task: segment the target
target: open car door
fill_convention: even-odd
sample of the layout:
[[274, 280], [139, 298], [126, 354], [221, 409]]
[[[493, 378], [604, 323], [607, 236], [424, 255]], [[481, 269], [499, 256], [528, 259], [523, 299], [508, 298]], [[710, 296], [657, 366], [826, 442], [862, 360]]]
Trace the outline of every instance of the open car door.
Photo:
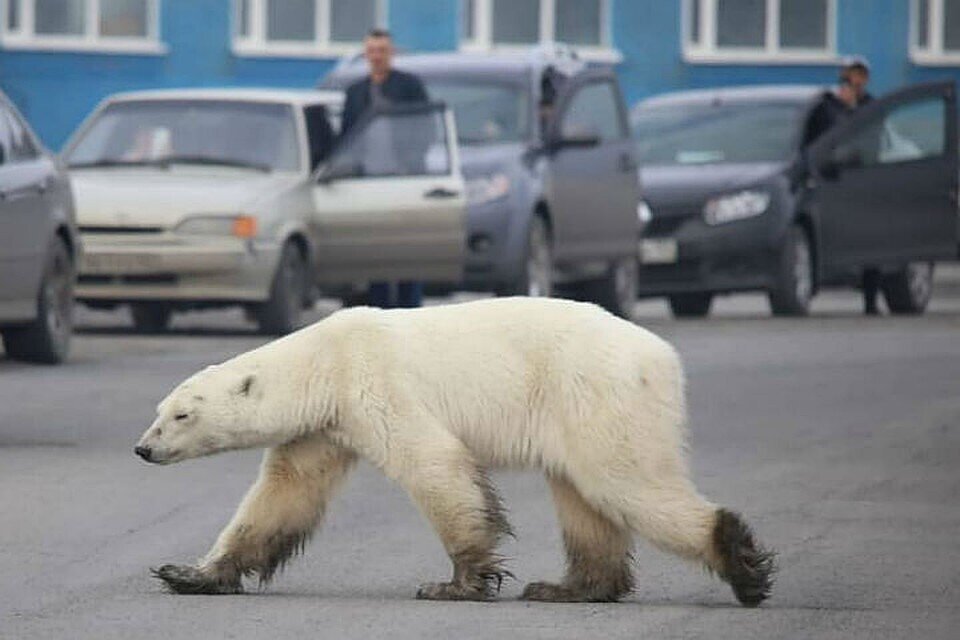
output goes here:
[[465, 250], [465, 199], [453, 118], [442, 104], [392, 106], [369, 113], [343, 139], [332, 156], [318, 171], [312, 191], [313, 223], [317, 245], [320, 284], [366, 283], [373, 280], [419, 280], [439, 282], [462, 281]]
[[809, 150], [814, 205], [821, 233], [821, 255], [823, 266], [830, 271], [840, 271], [863, 266], [898, 266], [913, 262], [955, 258], [957, 253], [958, 211], [957, 207], [958, 167], [956, 92], [951, 82], [916, 85], [900, 90], [867, 105], [846, 122], [814, 143]]

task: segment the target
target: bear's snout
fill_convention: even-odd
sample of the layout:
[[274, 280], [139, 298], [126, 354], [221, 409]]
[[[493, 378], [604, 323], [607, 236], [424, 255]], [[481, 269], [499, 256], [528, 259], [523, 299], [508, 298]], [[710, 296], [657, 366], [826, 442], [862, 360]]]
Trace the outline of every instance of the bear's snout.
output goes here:
[[144, 446], [138, 445], [134, 447], [134, 453], [141, 458], [147, 462], [151, 462], [152, 450], [150, 446]]

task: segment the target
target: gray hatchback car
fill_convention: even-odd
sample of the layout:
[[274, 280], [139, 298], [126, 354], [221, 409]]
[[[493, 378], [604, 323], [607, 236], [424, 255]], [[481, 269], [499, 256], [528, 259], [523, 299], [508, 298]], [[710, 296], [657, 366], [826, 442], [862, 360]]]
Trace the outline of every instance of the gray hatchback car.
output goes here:
[[[467, 251], [464, 288], [508, 295], [562, 295], [596, 302], [620, 316], [628, 315], [636, 299], [639, 188], [626, 108], [615, 76], [609, 68], [591, 68], [565, 46], [523, 52], [490, 54], [444, 53], [397, 56], [396, 67], [421, 76], [432, 99], [445, 102], [456, 116], [463, 172], [467, 186]], [[342, 89], [366, 73], [365, 60], [358, 58], [345, 61], [323, 80], [320, 87]]]
[[74, 219], [74, 206], [68, 178], [51, 154], [45, 150], [11, 102], [0, 91], [0, 330], [7, 356], [16, 359], [45, 363], [58, 363], [67, 358], [72, 327], [73, 289], [79, 246]]

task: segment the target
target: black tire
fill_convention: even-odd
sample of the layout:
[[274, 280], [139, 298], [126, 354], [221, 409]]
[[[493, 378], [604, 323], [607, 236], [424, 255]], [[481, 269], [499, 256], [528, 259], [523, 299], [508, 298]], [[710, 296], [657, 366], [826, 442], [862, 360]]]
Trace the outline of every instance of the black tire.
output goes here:
[[769, 303], [774, 316], [804, 316], [808, 314], [814, 293], [814, 265], [812, 248], [807, 234], [800, 226], [794, 225], [788, 229], [780, 254], [773, 287], [768, 293]]
[[342, 295], [341, 298], [341, 303], [343, 308], [349, 308], [361, 306], [367, 306], [369, 303], [369, 294], [364, 290], [363, 292], [354, 292]]
[[162, 333], [168, 330], [173, 312], [169, 305], [157, 302], [130, 303], [130, 312], [134, 328], [137, 333], [146, 334]]
[[637, 299], [638, 273], [638, 265], [635, 258], [622, 258], [611, 264], [606, 273], [602, 278], [564, 286], [561, 290], [562, 294], [573, 299], [595, 303], [617, 316], [628, 320], [632, 319]]
[[550, 297], [554, 294], [552, 246], [549, 229], [544, 219], [535, 215], [531, 222], [528, 237], [523, 268], [514, 281], [498, 288], [497, 295], [504, 296]]
[[57, 364], [63, 362], [68, 356], [73, 323], [73, 290], [75, 279], [74, 266], [68, 249], [60, 238], [56, 238], [51, 245], [38, 294], [36, 320], [25, 326], [3, 330], [3, 341], [8, 356], [19, 360], [47, 364]]
[[713, 294], [709, 293], [685, 293], [681, 294], [673, 294], [668, 297], [669, 306], [673, 315], [678, 318], [697, 318], [706, 317], [709, 313], [712, 304]]
[[283, 247], [271, 287], [268, 300], [256, 307], [256, 318], [260, 332], [269, 335], [284, 335], [296, 329], [299, 324], [306, 296], [305, 289], [308, 285], [306, 258], [298, 246], [292, 242], [287, 242]]
[[923, 314], [932, 296], [934, 264], [930, 263], [911, 263], [901, 270], [893, 274], [885, 275], [881, 281], [881, 289], [888, 307], [893, 314]]

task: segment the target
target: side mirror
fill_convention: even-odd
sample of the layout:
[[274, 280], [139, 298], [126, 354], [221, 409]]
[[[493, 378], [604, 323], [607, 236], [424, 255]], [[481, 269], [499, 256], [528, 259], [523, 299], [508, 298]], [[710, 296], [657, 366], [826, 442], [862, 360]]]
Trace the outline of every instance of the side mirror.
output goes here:
[[548, 146], [551, 150], [556, 151], [568, 148], [591, 148], [599, 145], [601, 141], [599, 134], [589, 133], [583, 133], [560, 135], [550, 141]]
[[363, 174], [363, 167], [361, 163], [357, 162], [350, 162], [345, 160], [334, 158], [320, 168], [317, 174], [317, 182], [323, 184], [328, 184], [338, 180], [356, 177], [361, 177]]

